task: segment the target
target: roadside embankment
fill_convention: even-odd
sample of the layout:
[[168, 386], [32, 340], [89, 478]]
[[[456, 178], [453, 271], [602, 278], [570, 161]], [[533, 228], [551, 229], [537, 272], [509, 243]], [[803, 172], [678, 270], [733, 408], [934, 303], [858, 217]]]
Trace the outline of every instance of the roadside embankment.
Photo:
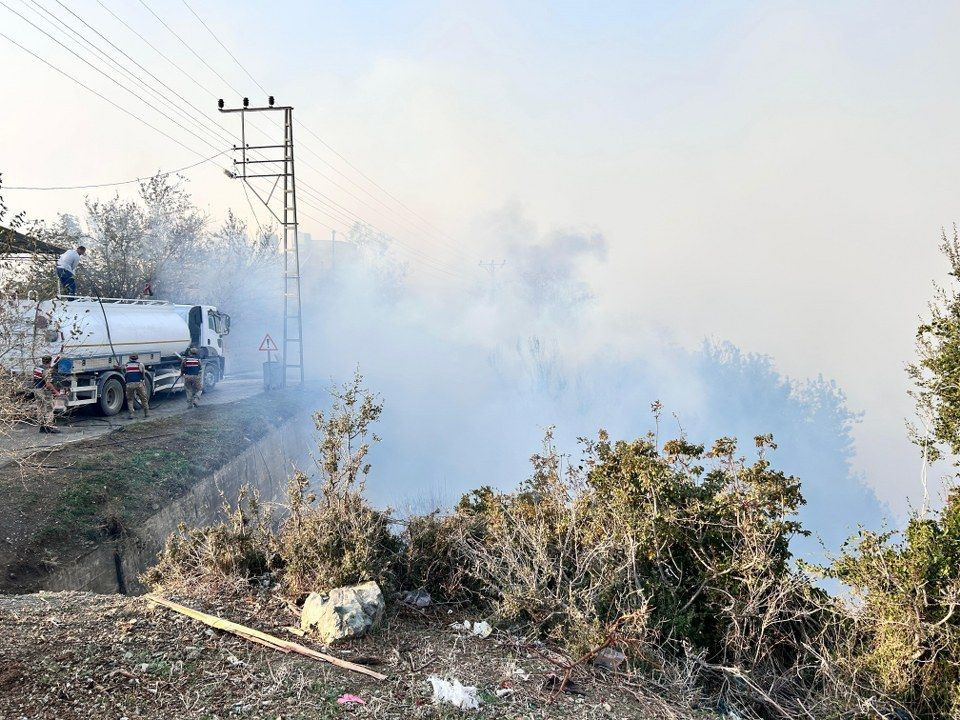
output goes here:
[[32, 455], [23, 462], [0, 469], [0, 491], [9, 499], [0, 509], [0, 592], [27, 592], [41, 588], [88, 590], [102, 592], [140, 592], [137, 576], [152, 562], [167, 536], [181, 523], [191, 526], [210, 524], [226, 501], [232, 503], [243, 484], [259, 491], [265, 503], [281, 500], [288, 471], [308, 460], [311, 426], [305, 409], [292, 394], [269, 394], [215, 407], [205, 407], [188, 414], [138, 423], [100, 437]]

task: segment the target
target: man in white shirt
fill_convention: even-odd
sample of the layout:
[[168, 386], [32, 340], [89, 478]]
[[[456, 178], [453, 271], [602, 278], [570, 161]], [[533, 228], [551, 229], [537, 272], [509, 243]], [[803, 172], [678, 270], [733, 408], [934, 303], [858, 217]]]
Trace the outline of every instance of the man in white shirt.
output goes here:
[[61, 290], [61, 294], [69, 296], [76, 296], [76, 290], [75, 273], [76, 267], [86, 250], [84, 246], [80, 245], [75, 249], [69, 249], [60, 256], [57, 262], [56, 270], [60, 285]]

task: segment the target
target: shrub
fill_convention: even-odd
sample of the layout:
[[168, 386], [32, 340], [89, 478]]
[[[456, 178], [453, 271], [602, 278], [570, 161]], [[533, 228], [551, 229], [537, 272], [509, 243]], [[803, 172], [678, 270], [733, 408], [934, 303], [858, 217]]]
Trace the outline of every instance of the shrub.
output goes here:
[[372, 508], [359, 489], [327, 483], [318, 498], [308, 491], [309, 479], [298, 472], [291, 481], [290, 515], [281, 527], [279, 535], [280, 551], [285, 564], [283, 579], [286, 592], [294, 598], [313, 591], [374, 580], [386, 591], [394, 586], [394, 564], [400, 543], [391, 532], [389, 513]]
[[464, 549], [467, 535], [473, 531], [473, 525], [466, 516], [460, 513], [448, 514], [435, 511], [426, 515], [412, 516], [402, 523], [402, 531], [399, 536], [400, 552], [396, 560], [396, 572], [399, 585], [407, 589], [426, 589], [435, 600], [450, 601], [464, 601], [474, 598], [478, 589], [471, 579], [466, 567]]
[[310, 480], [302, 473], [295, 474], [290, 483], [290, 513], [279, 533], [280, 551], [285, 563], [284, 584], [287, 592], [294, 596], [317, 590], [375, 579], [386, 590], [394, 585], [393, 565], [400, 543], [390, 531], [390, 511], [375, 510], [364, 497], [365, 479], [370, 470], [366, 457], [371, 443], [380, 440], [370, 429], [382, 413], [382, 401], [362, 387], [362, 376], [357, 372], [351, 382], [331, 391], [333, 402], [330, 413], [316, 412], [313, 418], [320, 436], [319, 455], [316, 460], [320, 483], [319, 494], [310, 491]]
[[653, 435], [630, 442], [614, 442], [602, 431], [596, 441], [585, 442], [582, 463], [565, 465], [548, 432], [542, 452], [533, 456], [533, 475], [514, 493], [498, 493], [486, 487], [463, 498], [457, 511], [475, 519], [477, 529], [465, 537], [471, 573], [480, 584], [491, 608], [501, 619], [526, 627], [578, 654], [617, 643], [638, 663], [663, 668], [665, 662], [693, 663], [695, 676], [714, 682], [728, 698], [761, 714], [791, 704], [799, 712], [799, 690], [824, 684], [819, 656], [806, 647], [819, 646], [834, 621], [827, 599], [790, 566], [789, 537], [804, 532], [793, 516], [802, 501], [798, 480], [772, 468], [765, 454], [776, 446], [768, 435], [756, 438], [757, 458], [751, 464], [738, 455], [735, 441], [723, 437], [708, 451], [683, 439], [667, 442], [659, 449]]
[[848, 647], [839, 647], [837, 659], [848, 667], [851, 673], [869, 673], [877, 678], [885, 692], [898, 698], [923, 718], [954, 718], [960, 716], [960, 577], [960, 491], [954, 488], [941, 512], [933, 517], [913, 516], [902, 534], [862, 532], [848, 544], [830, 568], [830, 574], [850, 586], [857, 602], [851, 614], [850, 636], [856, 640]]
[[215, 594], [228, 588], [241, 588], [251, 580], [265, 576], [279, 568], [282, 562], [278, 556], [276, 540], [271, 530], [271, 519], [260, 503], [259, 494], [244, 486], [241, 490], [235, 507], [224, 502], [223, 509], [226, 520], [211, 526], [189, 530], [181, 523], [177, 532], [169, 536], [155, 566], [149, 569], [140, 579], [159, 592], [186, 591]]

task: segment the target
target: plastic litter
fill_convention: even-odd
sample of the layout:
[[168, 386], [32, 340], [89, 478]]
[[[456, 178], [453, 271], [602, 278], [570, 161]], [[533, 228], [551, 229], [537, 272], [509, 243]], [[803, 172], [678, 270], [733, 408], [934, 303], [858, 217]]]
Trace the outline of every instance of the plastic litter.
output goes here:
[[337, 699], [337, 703], [341, 705], [366, 705], [366, 702], [361, 698], [352, 694], [346, 693]]
[[467, 632], [479, 637], [484, 638], [488, 637], [492, 632], [492, 627], [487, 621], [480, 621], [471, 623], [468, 619], [461, 622], [455, 622], [450, 625], [451, 629]]
[[414, 591], [406, 591], [401, 594], [401, 599], [404, 603], [420, 609], [425, 608], [432, 604], [432, 599], [430, 595], [426, 590], [422, 588]]
[[476, 636], [483, 638], [488, 637], [492, 632], [492, 627], [485, 621], [473, 623], [472, 633]]
[[477, 687], [473, 686], [465, 686], [458, 680], [454, 679], [450, 681], [431, 675], [428, 679], [433, 689], [432, 701], [436, 704], [448, 704], [463, 710], [472, 710], [479, 709], [480, 703]]

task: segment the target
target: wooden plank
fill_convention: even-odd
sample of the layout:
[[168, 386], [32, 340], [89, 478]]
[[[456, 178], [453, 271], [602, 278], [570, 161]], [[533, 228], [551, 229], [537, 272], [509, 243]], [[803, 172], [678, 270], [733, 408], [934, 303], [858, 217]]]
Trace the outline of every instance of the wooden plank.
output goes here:
[[210, 626], [282, 652], [295, 652], [304, 656], [324, 661], [341, 668], [369, 676], [381, 681], [386, 680], [387, 676], [376, 672], [368, 668], [313, 649], [295, 642], [288, 641], [237, 623], [184, 606], [155, 594], [151, 593], [144, 596], [146, 600], [168, 608]]

